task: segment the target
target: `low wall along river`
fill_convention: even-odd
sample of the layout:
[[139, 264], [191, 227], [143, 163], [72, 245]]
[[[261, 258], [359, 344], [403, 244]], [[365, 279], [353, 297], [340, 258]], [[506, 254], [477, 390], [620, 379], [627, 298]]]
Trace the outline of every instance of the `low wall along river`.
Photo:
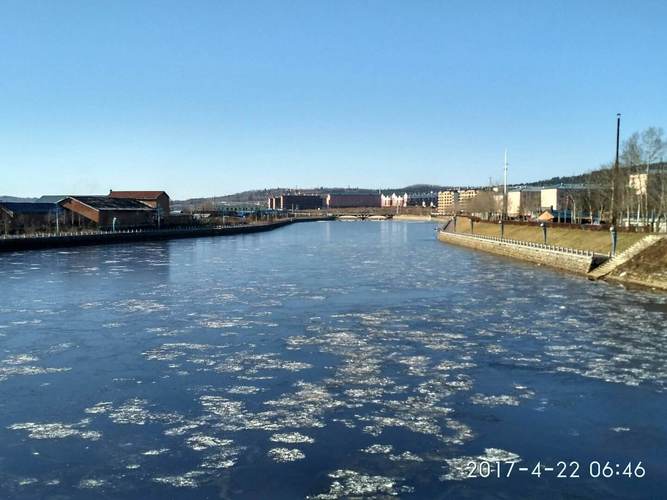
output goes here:
[[587, 274], [595, 264], [606, 258], [603, 256], [599, 256], [589, 251], [567, 249], [534, 243], [503, 239], [486, 236], [451, 233], [440, 231], [437, 238], [441, 241], [464, 246], [493, 253], [549, 266], [581, 274]]
[[303, 218], [287, 219], [272, 222], [229, 226], [193, 227], [170, 229], [148, 230], [100, 231], [92, 231], [75, 234], [57, 235], [52, 234], [23, 237], [0, 237], [0, 252], [7, 251], [16, 251], [80, 246], [125, 243], [145, 241], [200, 237], [222, 236], [269, 231], [296, 222], [304, 222], [318, 220], [328, 220], [327, 216]]
[[453, 244], [551, 267], [583, 275], [592, 280], [604, 279], [659, 289], [667, 290], [667, 251], [667, 237], [663, 235], [647, 235], [611, 258], [604, 254], [591, 251], [543, 244], [521, 240], [507, 239], [477, 234], [448, 232], [446, 225], [444, 230], [438, 231], [438, 239], [443, 242]]

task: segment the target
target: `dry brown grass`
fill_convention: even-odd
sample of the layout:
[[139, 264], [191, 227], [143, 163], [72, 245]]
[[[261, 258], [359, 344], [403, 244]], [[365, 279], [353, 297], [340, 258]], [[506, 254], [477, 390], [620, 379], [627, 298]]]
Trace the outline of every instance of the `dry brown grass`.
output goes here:
[[611, 277], [626, 281], [655, 287], [667, 290], [667, 238], [665, 238], [654, 245], [648, 248], [635, 257], [612, 272]]
[[[609, 231], [597, 231], [569, 228], [563, 228], [549, 227], [547, 234], [547, 244], [570, 248], [585, 250], [590, 250], [600, 253], [610, 253], [611, 239]], [[504, 238], [543, 243], [543, 235], [542, 230], [539, 226], [517, 225], [505, 224]], [[634, 233], [618, 232], [617, 252], [621, 252], [640, 240], [646, 235], [642, 233]], [[482, 222], [474, 222], [474, 234], [500, 237], [500, 228], [498, 223]], [[468, 219], [459, 218], [457, 222], [457, 232], [470, 233], [470, 224]]]

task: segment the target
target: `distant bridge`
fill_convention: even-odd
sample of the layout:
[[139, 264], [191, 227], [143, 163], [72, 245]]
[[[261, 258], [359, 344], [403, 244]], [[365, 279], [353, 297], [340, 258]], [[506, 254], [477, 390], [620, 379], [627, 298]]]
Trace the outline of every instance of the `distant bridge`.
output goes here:
[[375, 221], [392, 219], [394, 215], [388, 214], [390, 215], [374, 215], [366, 213], [352, 214], [342, 214], [335, 217], [339, 220], [345, 221], [346, 220], [350, 221], [357, 220], [370, 220]]

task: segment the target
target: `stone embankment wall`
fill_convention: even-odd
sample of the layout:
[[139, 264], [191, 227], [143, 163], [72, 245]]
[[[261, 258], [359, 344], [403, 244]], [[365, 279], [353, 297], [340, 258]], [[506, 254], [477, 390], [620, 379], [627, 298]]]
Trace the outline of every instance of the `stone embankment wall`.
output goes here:
[[587, 251], [563, 248], [523, 241], [503, 239], [495, 237], [438, 231], [438, 239], [444, 242], [467, 247], [509, 257], [515, 258], [564, 270], [580, 274], [587, 274], [592, 267], [605, 257]]
[[393, 216], [393, 220], [418, 221], [427, 221], [438, 220], [429, 215], [420, 215], [402, 214], [398, 214]]

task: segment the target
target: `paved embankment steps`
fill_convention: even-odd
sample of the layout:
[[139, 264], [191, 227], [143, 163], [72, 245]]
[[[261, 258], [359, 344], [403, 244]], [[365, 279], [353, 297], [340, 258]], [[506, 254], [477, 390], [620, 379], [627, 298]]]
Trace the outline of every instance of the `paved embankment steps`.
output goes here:
[[667, 236], [662, 235], [648, 235], [623, 252], [609, 259], [604, 263], [588, 273], [588, 277], [593, 280], [600, 279], [610, 274], [621, 266], [640, 254], [642, 252], [652, 246]]

